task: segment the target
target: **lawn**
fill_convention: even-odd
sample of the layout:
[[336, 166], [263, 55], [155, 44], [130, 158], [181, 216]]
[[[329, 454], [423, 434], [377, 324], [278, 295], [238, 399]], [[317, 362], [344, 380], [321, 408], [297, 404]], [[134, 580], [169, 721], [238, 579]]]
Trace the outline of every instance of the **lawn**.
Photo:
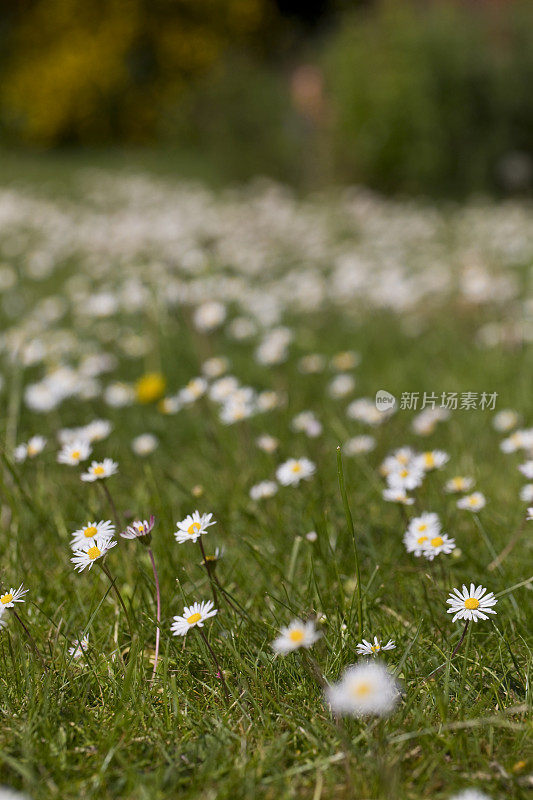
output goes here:
[[[448, 205], [384, 199], [355, 188], [302, 197], [262, 180], [241, 188], [215, 188], [135, 162], [124, 165], [20, 159], [6, 169], [0, 194], [1, 556], [0, 782], [33, 798], [155, 800], [170, 797], [216, 800], [269, 799], [444, 800], [472, 788], [495, 800], [526, 798], [533, 787], [531, 707], [532, 537], [526, 509], [533, 504], [533, 318], [533, 209], [525, 203]], [[356, 694], [351, 713], [334, 713], [323, 692], [352, 664], [371, 664], [370, 679], [382, 665], [394, 695], [386, 715], [362, 714]], [[467, 625], [447, 614], [449, 592], [474, 583], [495, 594], [495, 613]], [[307, 622], [317, 641], [283, 654], [271, 645], [294, 619]], [[426, 543], [410, 553], [403, 536], [428, 512], [435, 540], [451, 541], [447, 553]], [[196, 510], [216, 521], [201, 534], [190, 519], [176, 539], [177, 525]], [[198, 626], [190, 604], [212, 600], [218, 612]], [[356, 645], [373, 638], [396, 647], [361, 656]], [[89, 538], [91, 523], [111, 521], [115, 537]], [[75, 570], [70, 538], [77, 530], [86, 569]], [[373, 398], [383, 389], [397, 398], [392, 411], [378, 410]], [[134, 526], [134, 540], [118, 533], [154, 515], [151, 535]], [[114, 475], [90, 465], [108, 458], [119, 466]], [[183, 614], [187, 635], [172, 635], [171, 624]], [[22, 583], [28, 592], [11, 605], [5, 597]], [[152, 555], [160, 588], [159, 626]]]

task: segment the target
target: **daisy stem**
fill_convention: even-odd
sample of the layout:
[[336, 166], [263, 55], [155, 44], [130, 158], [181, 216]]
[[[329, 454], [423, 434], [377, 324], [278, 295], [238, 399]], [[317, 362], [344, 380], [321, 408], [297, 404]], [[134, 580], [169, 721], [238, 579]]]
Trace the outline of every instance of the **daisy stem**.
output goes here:
[[119, 516], [116, 507], [109, 489], [105, 481], [101, 481], [100, 484], [102, 488], [108, 502], [111, 508], [117, 532], [121, 529], [121, 525]]
[[216, 655], [207, 638], [207, 637], [202, 629], [198, 627], [198, 630], [205, 644], [209, 651], [214, 662], [215, 666], [217, 670], [217, 675], [220, 677], [226, 700], [229, 704], [230, 700], [230, 696], [229, 692], [223, 673]]
[[198, 541], [201, 551], [203, 559], [203, 563], [207, 572], [211, 587], [214, 602], [216, 607], [218, 604], [218, 600], [214, 581], [207, 563], [207, 556], [200, 536], [198, 539]]
[[112, 577], [112, 576], [107, 566], [101, 561], [98, 561], [99, 564], [104, 572], [108, 578], [120, 604], [124, 612], [126, 619], [129, 631], [130, 636], [130, 640], [133, 641], [133, 636], [130, 618], [125, 604], [121, 594], [116, 584], [116, 579]]
[[46, 663], [44, 658], [37, 646], [32, 636], [27, 627], [17, 613], [13, 607], [12, 612], [16, 619], [22, 627], [34, 651], [42, 663], [44, 667], [46, 667]]
[[361, 589], [361, 582], [359, 561], [357, 547], [355, 531], [346, 491], [344, 479], [341, 450], [340, 445], [337, 448], [337, 466], [339, 486], [343, 504], [346, 521], [348, 528], [352, 535], [354, 551], [357, 587], [357, 602], [358, 624], [359, 630], [358, 635], [361, 639], [363, 632], [363, 611]]
[[151, 562], [154, 576], [156, 591], [157, 618], [156, 631], [156, 642], [155, 649], [154, 664], [151, 682], [154, 680], [157, 668], [159, 651], [160, 639], [161, 604], [159, 580], [154, 557], [152, 550], [149, 546], [148, 548], [148, 552]]

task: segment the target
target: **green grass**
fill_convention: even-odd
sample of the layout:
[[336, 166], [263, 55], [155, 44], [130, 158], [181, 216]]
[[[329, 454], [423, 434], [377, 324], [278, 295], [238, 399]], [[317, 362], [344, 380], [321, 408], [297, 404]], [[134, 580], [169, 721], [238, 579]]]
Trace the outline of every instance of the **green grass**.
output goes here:
[[[531, 736], [531, 533], [529, 529], [496, 571], [487, 568], [521, 524], [526, 506], [517, 497], [525, 481], [516, 468], [526, 456], [502, 454], [489, 411], [457, 411], [427, 439], [411, 432], [413, 412], [401, 411], [375, 430], [376, 449], [368, 455], [344, 459], [345, 479], [360, 560], [364, 637], [394, 638], [398, 648], [383, 656], [404, 687], [401, 702], [387, 721], [345, 719], [342, 736], [301, 653], [275, 658], [270, 645], [280, 628], [296, 616], [322, 616], [322, 637], [312, 651], [326, 679], [333, 682], [356, 657], [358, 632], [354, 552], [337, 479], [336, 446], [365, 429], [344, 414], [351, 397], [334, 401], [325, 390], [333, 372], [304, 376], [297, 367], [301, 355], [354, 349], [361, 354], [354, 397], [373, 396], [380, 387], [393, 391], [498, 391], [497, 409], [515, 407], [527, 425], [533, 417], [531, 348], [526, 344], [480, 348], [475, 333], [486, 323], [511, 324], [523, 310], [528, 263], [492, 264], [494, 272], [511, 267], [523, 282], [516, 298], [497, 304], [466, 305], [455, 294], [405, 314], [324, 304], [303, 314], [287, 302], [282, 320], [295, 332], [287, 361], [269, 368], [252, 357], [258, 341], [237, 342], [222, 328], [206, 336], [193, 329], [189, 305], [167, 308], [155, 298], [162, 284], [154, 265], [162, 257], [156, 248], [138, 259], [151, 299], [140, 311], [123, 310], [103, 322], [79, 313], [67, 286], [81, 273], [89, 290], [123, 280], [127, 266], [101, 249], [90, 263], [84, 251], [61, 261], [55, 274], [40, 282], [23, 275], [36, 240], [31, 235], [15, 255], [2, 257], [20, 268], [20, 283], [7, 296], [22, 309], [16, 315], [4, 302], [2, 322], [6, 331], [28, 326], [36, 301], [48, 295], [67, 298], [66, 316], [40, 335], [62, 328], [75, 334], [74, 363], [87, 346], [117, 355], [117, 367], [102, 382], [133, 381], [148, 368], [162, 369], [171, 394], [187, 383], [209, 355], [225, 355], [242, 384], [279, 391], [287, 405], [230, 427], [220, 424], [214, 404], [204, 399], [172, 416], [162, 415], [155, 405], [112, 409], [101, 399], [70, 399], [46, 415], [30, 411], [22, 401], [22, 388], [43, 376], [42, 365], [24, 368], [3, 352], [0, 371], [4, 375], [0, 544], [0, 587], [25, 585], [30, 593], [17, 610], [47, 663], [44, 669], [14, 617], [0, 634], [0, 782], [26, 792], [33, 798], [112, 798], [148, 800], [170, 797], [233, 800], [260, 798], [444, 799], [463, 788], [478, 787], [495, 800], [527, 798], [533, 771]], [[121, 470], [107, 483], [122, 517], [156, 516], [153, 543], [162, 592], [161, 656], [154, 684], [149, 683], [155, 639], [154, 584], [148, 555], [138, 543], [121, 540], [105, 560], [129, 608], [133, 624], [133, 642], [106, 577], [97, 566], [78, 575], [70, 563], [69, 534], [89, 520], [112, 515], [100, 486], [81, 483], [78, 468], [55, 463], [58, 428], [82, 425], [99, 416], [114, 423], [111, 437], [94, 445], [94, 458], [115, 457]], [[450, 464], [426, 477], [414, 510], [436, 511], [461, 551], [430, 562], [407, 555], [401, 539], [406, 526], [399, 508], [383, 501], [379, 465], [388, 452], [407, 443], [419, 450], [442, 448], [450, 454]], [[222, 666], [231, 697], [227, 703], [209, 652], [195, 629], [182, 640], [169, 635], [171, 619], [191, 601], [211, 598], [211, 589], [197, 545], [174, 542], [175, 523], [196, 508], [213, 513], [217, 522], [202, 539], [208, 553], [224, 549], [216, 574], [232, 605], [218, 592], [219, 613], [203, 627]], [[23, 162], [8, 183], [84, 214], [93, 201], [84, 197], [79, 169]], [[463, 630], [445, 611], [450, 588], [474, 580], [500, 595], [495, 621], [480, 622], [452, 662], [449, 657]], [[318, 465], [314, 479], [254, 504], [248, 491], [288, 457], [306, 455]], [[454, 474], [471, 474], [489, 502], [478, 518], [456, 508], [456, 497], [443, 493], [443, 482]], [[458, 210], [442, 214], [442, 256], [451, 269], [456, 269]], [[40, 457], [13, 464], [12, 446], [39, 432], [50, 440]], [[315, 440], [290, 429], [292, 417], [311, 408], [323, 423], [324, 433]], [[132, 453], [131, 439], [147, 430], [160, 437], [159, 449], [143, 460]], [[121, 346], [127, 333], [149, 343], [143, 357], [127, 359]], [[83, 631], [90, 634], [88, 657], [74, 662], [66, 650]], [[270, 456], [254, 446], [255, 437], [265, 431], [280, 439], [280, 451]], [[346, 235], [330, 201], [320, 200], [339, 239]], [[209, 276], [234, 275], [231, 264], [211, 261]], [[246, 278], [248, 286], [275, 287], [261, 274]], [[105, 212], [127, 200], [118, 196], [98, 201]], [[21, 222], [26, 233], [37, 223], [28, 216]], [[54, 172], [55, 183], [43, 185], [43, 175]], [[431, 680], [425, 679], [441, 663], [446, 667]], [[304, 538], [311, 529], [319, 534], [316, 543]], [[48, 367], [61, 359], [49, 353]], [[3, 229], [2, 248], [11, 233]]]

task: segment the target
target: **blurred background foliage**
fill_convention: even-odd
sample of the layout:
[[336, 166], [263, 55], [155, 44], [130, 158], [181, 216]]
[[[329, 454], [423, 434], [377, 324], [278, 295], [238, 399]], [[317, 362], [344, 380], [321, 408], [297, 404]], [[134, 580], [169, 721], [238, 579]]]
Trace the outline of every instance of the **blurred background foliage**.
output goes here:
[[522, 193], [531, 191], [533, 166], [533, 2], [524, 0], [389, 0], [374, 1], [310, 0], [306, 4], [288, 0], [22, 0], [3, 4], [0, 28], [0, 141], [4, 147], [49, 149], [95, 146], [138, 146], [191, 151], [220, 164], [229, 178], [242, 179], [261, 173], [302, 185], [324, 185], [333, 181], [362, 182], [381, 191], [460, 197], [473, 192]]

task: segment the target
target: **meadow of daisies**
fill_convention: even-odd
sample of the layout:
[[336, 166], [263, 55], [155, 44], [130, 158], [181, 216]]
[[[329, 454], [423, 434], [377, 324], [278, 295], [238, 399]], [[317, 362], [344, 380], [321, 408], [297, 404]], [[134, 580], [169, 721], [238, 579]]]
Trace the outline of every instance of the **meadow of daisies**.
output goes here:
[[[132, 172], [79, 169], [48, 183], [20, 175], [0, 189], [0, 361], [2, 417], [0, 487], [0, 798], [44, 798], [287, 798], [380, 800], [526, 798], [533, 788], [531, 665], [533, 486], [533, 209], [526, 204], [473, 202], [460, 207], [385, 200], [358, 189], [300, 198], [267, 181], [216, 192], [199, 185]], [[390, 392], [397, 401], [376, 405], [378, 392]]]

